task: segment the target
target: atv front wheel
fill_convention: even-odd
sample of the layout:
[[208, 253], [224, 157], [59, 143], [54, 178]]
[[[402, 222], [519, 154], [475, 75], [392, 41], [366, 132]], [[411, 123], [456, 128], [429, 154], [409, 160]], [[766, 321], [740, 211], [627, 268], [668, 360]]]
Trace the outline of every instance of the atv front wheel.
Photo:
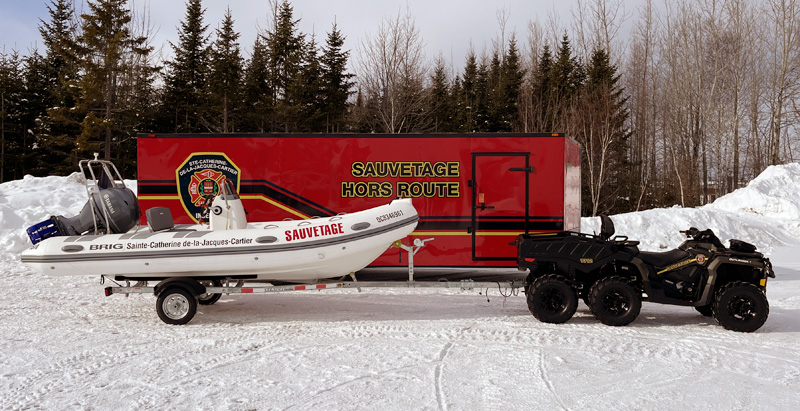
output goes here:
[[590, 295], [591, 310], [597, 319], [604, 324], [612, 326], [623, 326], [628, 324], [635, 320], [639, 313], [641, 308], [641, 294], [623, 278], [618, 276], [613, 276], [601, 280], [592, 287]]
[[575, 313], [577, 309], [578, 298], [575, 290], [562, 276], [555, 274], [550, 274], [538, 278], [528, 287], [527, 298], [527, 304], [530, 311], [539, 321], [547, 323], [563, 323], [569, 320]]
[[726, 285], [717, 295], [713, 307], [713, 312], [715, 320], [726, 329], [741, 332], [752, 332], [757, 330], [766, 322], [769, 312], [769, 305], [766, 297], [762, 291], [755, 285], [741, 281], [737, 281]]

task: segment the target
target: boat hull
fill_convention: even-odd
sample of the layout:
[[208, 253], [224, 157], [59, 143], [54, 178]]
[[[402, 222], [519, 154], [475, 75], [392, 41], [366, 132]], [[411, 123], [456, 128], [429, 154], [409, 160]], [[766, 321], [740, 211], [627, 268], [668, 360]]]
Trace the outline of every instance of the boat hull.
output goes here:
[[190, 226], [175, 230], [154, 233], [145, 228], [121, 234], [51, 237], [23, 252], [21, 258], [22, 262], [44, 274], [53, 276], [74, 275], [103, 275], [135, 279], [153, 279], [175, 277], [206, 278], [241, 277], [281, 281], [305, 281], [342, 276], [366, 267], [395, 242], [410, 234], [416, 226], [419, 217], [410, 200], [396, 200], [389, 204], [355, 213], [332, 217], [307, 220], [248, 224], [247, 228], [234, 230], [211, 230], [206, 226]]

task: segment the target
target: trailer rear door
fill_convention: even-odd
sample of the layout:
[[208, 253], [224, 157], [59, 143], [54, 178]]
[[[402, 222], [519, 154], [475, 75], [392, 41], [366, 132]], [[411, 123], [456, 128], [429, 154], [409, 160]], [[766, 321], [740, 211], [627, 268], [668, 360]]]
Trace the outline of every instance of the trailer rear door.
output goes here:
[[472, 192], [472, 225], [470, 230], [472, 235], [472, 260], [514, 261], [516, 257], [516, 247], [508, 244], [514, 241], [517, 235], [527, 231], [529, 219], [529, 175], [532, 169], [529, 164], [529, 153], [508, 152], [504, 153], [472, 153], [472, 178], [470, 185]]

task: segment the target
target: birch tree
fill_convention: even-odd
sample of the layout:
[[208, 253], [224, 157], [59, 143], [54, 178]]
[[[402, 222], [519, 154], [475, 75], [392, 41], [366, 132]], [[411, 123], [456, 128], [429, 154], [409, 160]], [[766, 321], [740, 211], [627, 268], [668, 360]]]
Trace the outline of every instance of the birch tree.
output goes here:
[[375, 115], [378, 131], [390, 133], [398, 133], [419, 130], [423, 124], [422, 109], [425, 104], [423, 86], [427, 70], [424, 58], [422, 39], [410, 13], [402, 14], [398, 12], [396, 16], [382, 21], [375, 35], [363, 39], [357, 55], [357, 75], [359, 83], [366, 98], [375, 100]]

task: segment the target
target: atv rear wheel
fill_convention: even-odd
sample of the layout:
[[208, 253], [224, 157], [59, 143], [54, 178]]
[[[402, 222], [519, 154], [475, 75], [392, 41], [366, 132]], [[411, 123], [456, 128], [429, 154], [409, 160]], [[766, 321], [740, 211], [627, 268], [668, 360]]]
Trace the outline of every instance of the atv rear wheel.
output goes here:
[[527, 304], [530, 311], [539, 321], [547, 323], [563, 323], [569, 320], [575, 313], [577, 309], [578, 298], [575, 290], [562, 276], [555, 274], [550, 274], [538, 278], [527, 288]]
[[613, 276], [601, 280], [592, 287], [590, 295], [591, 308], [592, 312], [598, 320], [604, 324], [612, 326], [623, 326], [628, 324], [635, 320], [639, 313], [641, 308], [641, 294], [623, 278], [618, 276]]
[[719, 291], [713, 305], [713, 312], [715, 320], [726, 329], [742, 332], [752, 332], [757, 330], [766, 322], [769, 312], [769, 306], [766, 296], [756, 285], [741, 281], [737, 281], [728, 284]]

